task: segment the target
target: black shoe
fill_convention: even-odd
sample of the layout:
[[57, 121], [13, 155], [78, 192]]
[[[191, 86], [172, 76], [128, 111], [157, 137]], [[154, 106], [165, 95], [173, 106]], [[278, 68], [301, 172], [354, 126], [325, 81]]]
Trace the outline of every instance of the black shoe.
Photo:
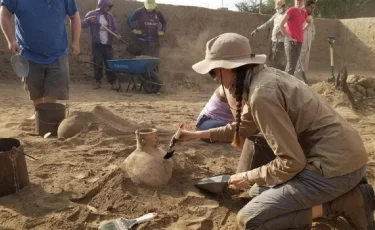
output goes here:
[[330, 207], [333, 215], [338, 216], [342, 216], [351, 224], [354, 229], [361, 230], [374, 230], [373, 218], [374, 206], [374, 191], [371, 185], [367, 184], [361, 184], [354, 189], [330, 202]]

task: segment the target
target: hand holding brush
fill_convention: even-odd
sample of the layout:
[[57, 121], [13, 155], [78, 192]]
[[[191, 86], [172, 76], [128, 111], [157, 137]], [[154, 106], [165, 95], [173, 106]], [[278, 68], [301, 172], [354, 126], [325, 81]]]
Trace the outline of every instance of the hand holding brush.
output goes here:
[[179, 127], [179, 128], [176, 133], [173, 137], [171, 143], [170, 142], [169, 148], [165, 156], [164, 155], [164, 159], [168, 159], [172, 157], [175, 151], [176, 150], [172, 150], [172, 149], [175, 145], [179, 139], [183, 128], [184, 126], [184, 124], [181, 124]]

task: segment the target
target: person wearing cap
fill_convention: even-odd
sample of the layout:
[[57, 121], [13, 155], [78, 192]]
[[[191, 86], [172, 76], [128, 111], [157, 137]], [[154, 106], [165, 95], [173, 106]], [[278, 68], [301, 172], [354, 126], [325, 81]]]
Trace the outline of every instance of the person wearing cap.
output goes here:
[[[128, 18], [127, 23], [129, 27], [139, 38], [140, 54], [155, 57], [159, 57], [159, 37], [164, 35], [167, 27], [167, 23], [163, 15], [157, 7], [155, 0], [145, 0], [144, 7], [138, 9]], [[134, 24], [136, 20], [138, 22], [136, 27]], [[162, 24], [161, 29], [159, 29], [159, 24]]]
[[295, 5], [287, 10], [280, 24], [280, 28], [282, 33], [286, 36], [285, 44], [285, 51], [287, 62], [285, 70], [288, 74], [294, 75], [299, 57], [303, 40], [303, 33], [304, 23], [310, 23], [306, 10], [304, 8], [305, 0], [295, 0]]
[[267, 22], [260, 26], [255, 29], [250, 35], [253, 36], [260, 31], [265, 29], [269, 29], [273, 26], [271, 41], [271, 49], [270, 54], [268, 58], [268, 66], [283, 70], [285, 69], [285, 54], [284, 43], [285, 37], [282, 33], [280, 29], [280, 23], [285, 14], [285, 0], [276, 0], [275, 3], [275, 8], [276, 12]]
[[[101, 66], [104, 66], [108, 68], [106, 61], [113, 59], [113, 50], [112, 45], [114, 38], [109, 32], [102, 27], [103, 26], [107, 27], [111, 31], [116, 34], [118, 34], [118, 31], [115, 20], [113, 16], [110, 11], [113, 6], [112, 0], [98, 0], [97, 8], [94, 10], [87, 13], [85, 17], [82, 21], [82, 28], [90, 28], [91, 34], [92, 46], [92, 50], [93, 62], [97, 65], [93, 65], [94, 71], [95, 84], [94, 89], [99, 89], [101, 86], [101, 81], [103, 77], [103, 70]], [[111, 89], [116, 89], [115, 85], [117, 78], [117, 74], [111, 71], [106, 71], [107, 81], [112, 85]]]
[[[304, 28], [304, 36], [300, 54], [299, 59], [300, 57], [300, 61], [297, 62], [296, 70], [296, 74], [299, 75], [303, 70], [306, 75], [308, 71], [308, 70], [312, 41], [314, 40], [316, 31], [312, 14], [315, 7], [315, 1], [310, 0], [308, 1], [307, 1], [305, 5], [305, 9], [310, 19], [310, 23], [305, 23]], [[302, 79], [302, 77], [298, 75], [298, 78]]]
[[251, 184], [268, 187], [240, 210], [237, 216], [238, 224], [245, 229], [310, 229], [313, 219], [321, 217], [342, 216], [356, 229], [373, 229], [373, 208], [374, 191], [370, 184], [359, 184], [365, 174], [368, 156], [361, 138], [357, 131], [334, 110], [331, 106], [306, 84], [293, 76], [277, 69], [264, 66], [267, 56], [253, 54], [249, 41], [246, 37], [233, 33], [224, 33], [208, 41], [206, 45], [206, 55], [204, 60], [192, 66], [198, 74], [208, 74], [223, 85], [237, 101], [236, 121], [225, 126], [204, 131], [194, 131], [182, 130], [178, 143], [195, 139], [207, 139], [225, 142], [233, 140], [232, 145], [240, 150], [245, 139], [258, 132], [263, 135], [276, 157], [267, 164], [244, 172], [232, 175], [228, 182], [231, 187], [238, 189], [246, 188]]

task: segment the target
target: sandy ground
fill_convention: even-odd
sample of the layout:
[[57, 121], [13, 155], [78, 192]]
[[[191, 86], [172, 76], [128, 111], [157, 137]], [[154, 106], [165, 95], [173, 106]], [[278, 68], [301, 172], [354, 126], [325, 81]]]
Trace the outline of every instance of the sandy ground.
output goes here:
[[[33, 114], [33, 109], [21, 85], [13, 81], [2, 81], [0, 95], [0, 137], [16, 137], [22, 141], [26, 153], [36, 157], [38, 161], [27, 161], [31, 185], [21, 190], [20, 195], [11, 195], [0, 198], [0, 229], [96, 229], [102, 220], [119, 217], [136, 218], [148, 212], [157, 212], [160, 216], [151, 222], [142, 225], [137, 229], [199, 229], [203, 230], [216, 229], [236, 229], [236, 213], [247, 201], [245, 193], [228, 190], [222, 194], [214, 196], [202, 193], [193, 186], [194, 182], [202, 178], [222, 174], [234, 174], [240, 153], [227, 144], [210, 144], [199, 141], [189, 142], [178, 147], [174, 159], [175, 165], [171, 181], [168, 185], [155, 188], [142, 185], [138, 186], [114, 169], [136, 148], [134, 130], [141, 128], [156, 127], [159, 131], [160, 148], [165, 148], [179, 123], [184, 122], [187, 128], [193, 129], [196, 117], [213, 91], [207, 90], [191, 94], [186, 90], [178, 94], [164, 93], [153, 95], [135, 92], [121, 93], [110, 91], [108, 85], [100, 90], [92, 90], [88, 84], [72, 84], [69, 110], [70, 114], [84, 114], [88, 120], [96, 116], [98, 122], [85, 133], [63, 141], [53, 138], [45, 139], [28, 135], [34, 128], [33, 122], [24, 120]], [[338, 111], [353, 124], [361, 134], [370, 155], [370, 160], [367, 174], [370, 182], [375, 185], [375, 117], [372, 108], [363, 109], [357, 114], [345, 107], [337, 107]], [[321, 84], [314, 87], [323, 95], [331, 99], [334, 105], [340, 99], [334, 95], [326, 85]], [[81, 200], [73, 202], [69, 198], [84, 196]], [[323, 224], [318, 224], [318, 229], [330, 229]], [[115, 115], [103, 113], [107, 109]]]

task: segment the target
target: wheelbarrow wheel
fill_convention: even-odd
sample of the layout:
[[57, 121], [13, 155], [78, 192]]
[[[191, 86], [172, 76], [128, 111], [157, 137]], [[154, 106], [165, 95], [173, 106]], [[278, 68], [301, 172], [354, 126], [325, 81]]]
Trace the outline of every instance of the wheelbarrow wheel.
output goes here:
[[[154, 71], [152, 71], [150, 72], [142, 75], [142, 76], [145, 80], [149, 81], [149, 82], [143, 82], [143, 87], [145, 92], [151, 94], [157, 93], [160, 91], [161, 87], [161, 85], [157, 85], [160, 84], [161, 84], [160, 78], [158, 74]], [[148, 83], [150, 82], [154, 82], [156, 84]]]

